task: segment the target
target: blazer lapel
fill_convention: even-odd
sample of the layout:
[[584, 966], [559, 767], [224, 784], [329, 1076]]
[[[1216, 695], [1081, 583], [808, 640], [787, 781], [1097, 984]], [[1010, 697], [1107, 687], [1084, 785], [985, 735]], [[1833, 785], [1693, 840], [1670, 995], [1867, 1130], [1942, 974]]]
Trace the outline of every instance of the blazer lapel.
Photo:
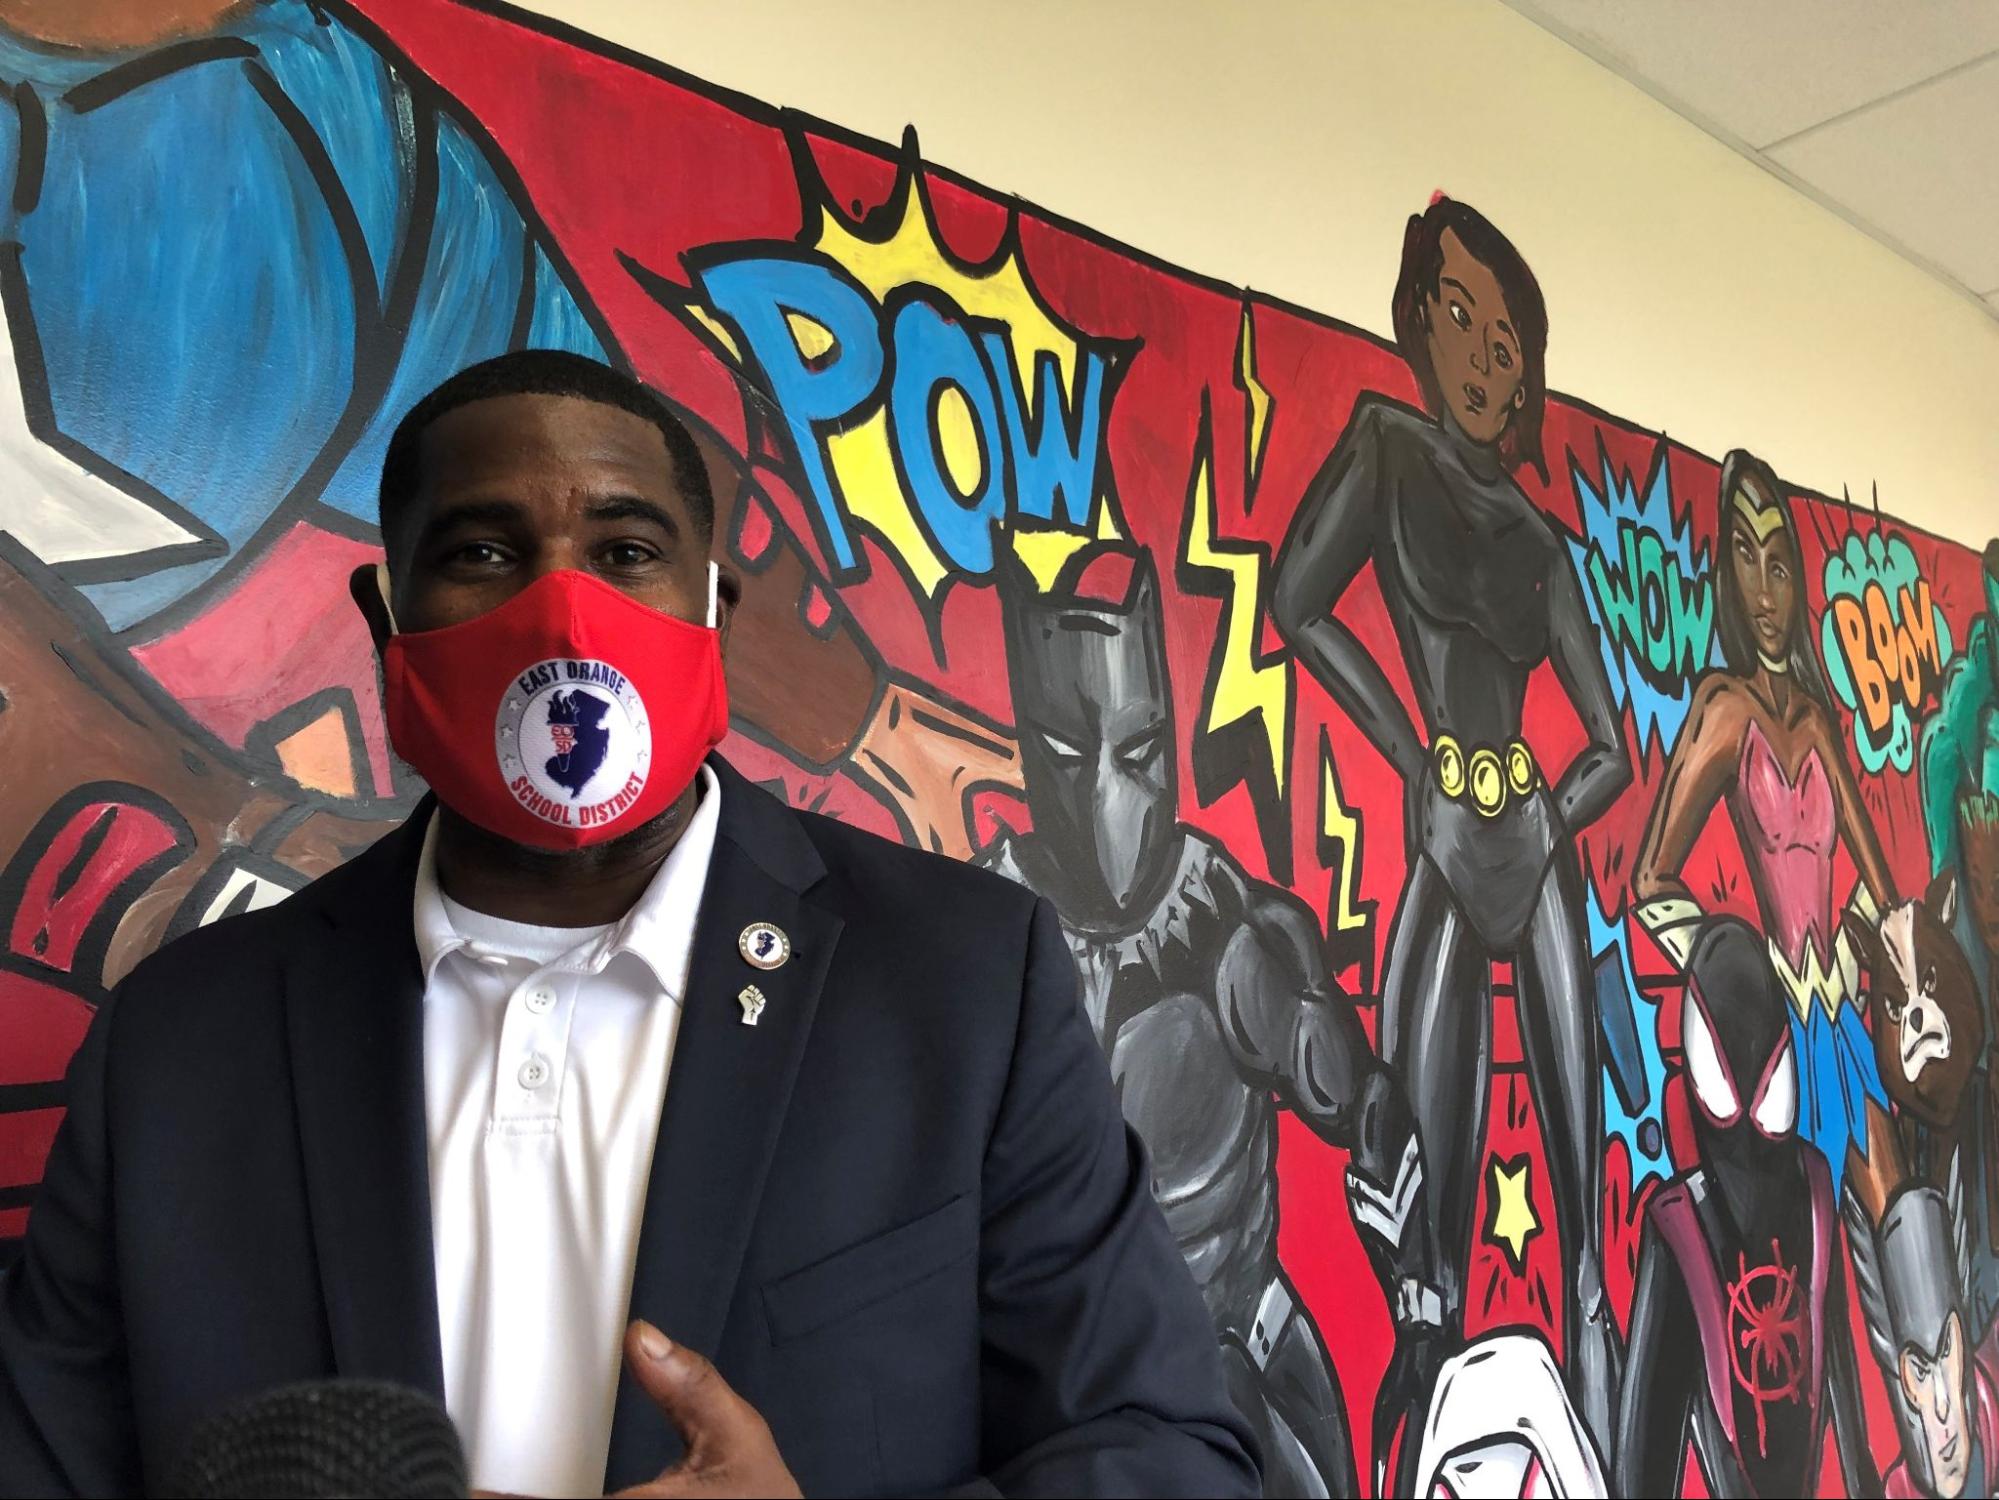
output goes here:
[[428, 798], [402, 827], [295, 899], [316, 906], [325, 923], [317, 944], [305, 944], [289, 965], [284, 986], [292, 1075], [310, 1215], [336, 1370], [342, 1376], [389, 1379], [444, 1398], [432, 1241], [422, 1055], [423, 997], [412, 915], [415, 873], [432, 806]]
[[[843, 922], [803, 896], [825, 871], [795, 814], [718, 760], [713, 762], [723, 787], [721, 822], [696, 933], [688, 986], [654, 1152], [630, 1298], [631, 1317], [647, 1319], [673, 1339], [711, 1357], [715, 1355], [807, 1035]], [[607, 1492], [648, 1480], [682, 1454], [679, 1436], [628, 1374], [621, 1375], [607, 1465]], [[743, 930], [759, 922], [774, 925], [791, 940], [789, 960], [769, 971], [750, 964], [738, 947]], [[752, 983], [766, 998], [753, 1026], [746, 1023], [740, 992]]]

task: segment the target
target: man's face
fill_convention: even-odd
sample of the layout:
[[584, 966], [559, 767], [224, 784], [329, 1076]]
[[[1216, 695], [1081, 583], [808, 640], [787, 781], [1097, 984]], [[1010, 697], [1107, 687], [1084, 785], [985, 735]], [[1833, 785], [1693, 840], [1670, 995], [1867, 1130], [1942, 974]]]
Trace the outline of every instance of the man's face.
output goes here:
[[1496, 275], [1467, 251], [1454, 232], [1446, 229], [1441, 236], [1442, 261], [1436, 293], [1425, 303], [1429, 359], [1446, 405], [1466, 434], [1481, 443], [1497, 443], [1522, 397], [1524, 370], [1519, 338]]
[[1962, 1493], [1968, 1475], [1971, 1441], [1966, 1419], [1966, 1363], [1962, 1327], [1955, 1311], [1946, 1320], [1935, 1351], [1921, 1351], [1912, 1343], [1903, 1347], [1899, 1363], [1903, 1394], [1920, 1415], [1923, 1438], [1930, 1462], [1934, 1493], [1947, 1499]]
[[[476, 401], [440, 416], [422, 436], [421, 486], [388, 536], [396, 628], [410, 633], [455, 625], [487, 613], [548, 574], [572, 569], [596, 577], [650, 608], [693, 622], [706, 621], [709, 541], [681, 492], [661, 432], [642, 416], [572, 396], [517, 395]], [[734, 603], [733, 583], [723, 603]]]

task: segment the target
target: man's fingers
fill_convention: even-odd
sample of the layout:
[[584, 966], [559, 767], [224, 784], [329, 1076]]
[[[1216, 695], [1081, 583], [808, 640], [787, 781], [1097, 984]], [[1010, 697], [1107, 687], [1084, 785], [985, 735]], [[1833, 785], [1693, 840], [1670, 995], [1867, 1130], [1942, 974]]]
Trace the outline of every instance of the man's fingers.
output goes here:
[[625, 1350], [628, 1365], [636, 1379], [681, 1434], [691, 1459], [699, 1453], [727, 1453], [733, 1446], [761, 1429], [761, 1419], [731, 1388], [706, 1357], [674, 1343], [649, 1323], [636, 1320], [628, 1329]]

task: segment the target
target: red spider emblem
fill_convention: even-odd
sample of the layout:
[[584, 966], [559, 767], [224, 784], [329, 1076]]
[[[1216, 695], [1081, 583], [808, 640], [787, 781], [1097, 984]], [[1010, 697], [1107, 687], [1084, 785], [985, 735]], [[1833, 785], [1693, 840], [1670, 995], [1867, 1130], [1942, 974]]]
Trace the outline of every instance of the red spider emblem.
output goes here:
[[1768, 1403], [1799, 1400], [1804, 1394], [1806, 1329], [1796, 1270], [1783, 1261], [1777, 1241], [1771, 1240], [1772, 1262], [1751, 1268], [1738, 1251], [1738, 1276], [1729, 1290], [1730, 1342], [1733, 1375], [1738, 1388], [1752, 1399], [1755, 1406], [1759, 1455], [1767, 1457], [1765, 1408]]

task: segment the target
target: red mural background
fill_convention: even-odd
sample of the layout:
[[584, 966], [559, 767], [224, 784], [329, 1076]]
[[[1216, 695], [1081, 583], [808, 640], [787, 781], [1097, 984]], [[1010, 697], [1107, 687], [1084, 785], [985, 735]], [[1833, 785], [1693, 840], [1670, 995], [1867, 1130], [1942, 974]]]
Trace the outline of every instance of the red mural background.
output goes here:
[[[1417, 383], [1392, 344], [1362, 330], [1162, 262], [922, 161], [915, 143], [877, 144], [522, 18], [443, 0], [357, 0], [357, 8], [486, 134], [610, 339], [636, 372], [700, 419], [742, 479], [729, 534], [740, 559], [795, 545], [802, 565], [750, 579], [793, 624], [762, 637], [755, 697], [726, 753], [782, 795], [901, 839], [923, 836], [907, 805], [848, 771], [857, 752], [816, 737], [825, 639], [854, 638], [879, 662], [879, 681], [924, 693], [1005, 742], [1014, 717], [994, 588], [975, 574], [948, 575], [933, 595], [913, 583], [907, 550], [875, 526], [854, 526], [855, 565], [840, 565], [782, 419], [700, 303], [698, 270], [734, 255], [820, 244], [822, 211], [859, 242], [886, 242], [915, 205], [960, 288], [1016, 267], [1055, 332], [1113, 365], [1095, 477], [1116, 528], [1157, 560], [1178, 735], [1180, 817], [1225, 845], [1249, 876], [1292, 889], [1326, 925], [1330, 965], [1374, 1032], [1374, 993], [1405, 864], [1402, 785], [1354, 725], [1294, 662], [1269, 613], [1272, 565], [1303, 495], [1366, 392], [1419, 406]], [[255, 772], [237, 798], [277, 797], [321, 819], [309, 852], [289, 830], [256, 852], [278, 869], [311, 872], [356, 847], [408, 803], [387, 753], [367, 637], [344, 601], [345, 571], [374, 548], [369, 532], [310, 513], [249, 545], [222, 584], [183, 619], [116, 637], [82, 626], [138, 685], [63, 689], [129, 697]], [[50, 1088], [98, 993], [65, 955], [115, 895], [120, 912], [164, 851], [211, 840], [215, 816], [80, 782], [5, 859], [16, 913], [0, 1028], [8, 1084]], [[1606, 1139], [1606, 1274], [1617, 1320], [1628, 1319], [1643, 1205], [1687, 1149], [1678, 1060], [1680, 980], [1627, 911], [1636, 846], [1658, 793], [1674, 725], [1652, 733], [1627, 701], [1624, 728], [1637, 775], [1609, 813], [1578, 836], [1592, 895], [1631, 953], [1634, 1012], [1656, 1056], [1655, 1127], [1665, 1138], [1647, 1171], [1624, 1134]], [[1496, 974], [1493, 1086], [1467, 1306], [1468, 1332], [1528, 1323], [1559, 1345], [1564, 1255], [1503, 964]], [[1371, 1473], [1367, 1421], [1392, 1334], [1347, 1207], [1344, 1156], [1286, 1115], [1278, 1155], [1279, 1253], [1336, 1364], [1364, 1476]], [[1543, 438], [1549, 478], [1518, 472], [1531, 499], [1579, 546], [1595, 535], [1585, 501], [1592, 488], [1642, 494], [1660, 477], [1669, 503], [1645, 524], [1683, 527], [1690, 575], [1718, 556], [1723, 529], [1717, 460], [1576, 397], [1552, 395]], [[1826, 614], [1828, 560], [1857, 538], [1900, 536], [1949, 631], [1936, 660], [1913, 668], [1915, 719], [1934, 709], [1942, 659], [1966, 640], [1982, 604], [1979, 556], [1842, 499], [1795, 494], [1810, 619]], [[1916, 771], [1854, 762], [1863, 799], [1901, 896], [1919, 895], [1933, 871]], [[19, 1234], [60, 1103], [53, 1093], [0, 1118], [0, 1167], [23, 1196], [0, 1202], [0, 1233]], [[1714, 908], [1756, 916], [1736, 839], [1717, 817], [1685, 865], [1685, 881]], [[1585, 747], [1585, 733], [1549, 666], [1531, 683], [1525, 724], [1550, 775]], [[1031, 818], [997, 769], [968, 800], [966, 829], [940, 841], [962, 853]], [[1339, 608], [1411, 702], [1396, 637], [1369, 574]], [[1884, 1466], [1900, 1443], [1886, 1393], [1855, 1313], [1870, 1436]], [[1563, 298], [1550, 286], [1549, 384], [1562, 389]], [[1382, 325], [1399, 246], [1380, 246]], [[16, 591], [0, 607], [17, 618], [46, 602]], [[1842, 846], [1833, 882], [1842, 899], [1856, 873]], [[293, 727], [331, 724], [326, 741], [297, 739]], [[41, 593], [60, 602], [68, 586], [40, 577]], [[1412, 212], [1438, 184], [1410, 183]], [[111, 736], [140, 739], [128, 712]], [[94, 775], [117, 783], [116, 754]]]

